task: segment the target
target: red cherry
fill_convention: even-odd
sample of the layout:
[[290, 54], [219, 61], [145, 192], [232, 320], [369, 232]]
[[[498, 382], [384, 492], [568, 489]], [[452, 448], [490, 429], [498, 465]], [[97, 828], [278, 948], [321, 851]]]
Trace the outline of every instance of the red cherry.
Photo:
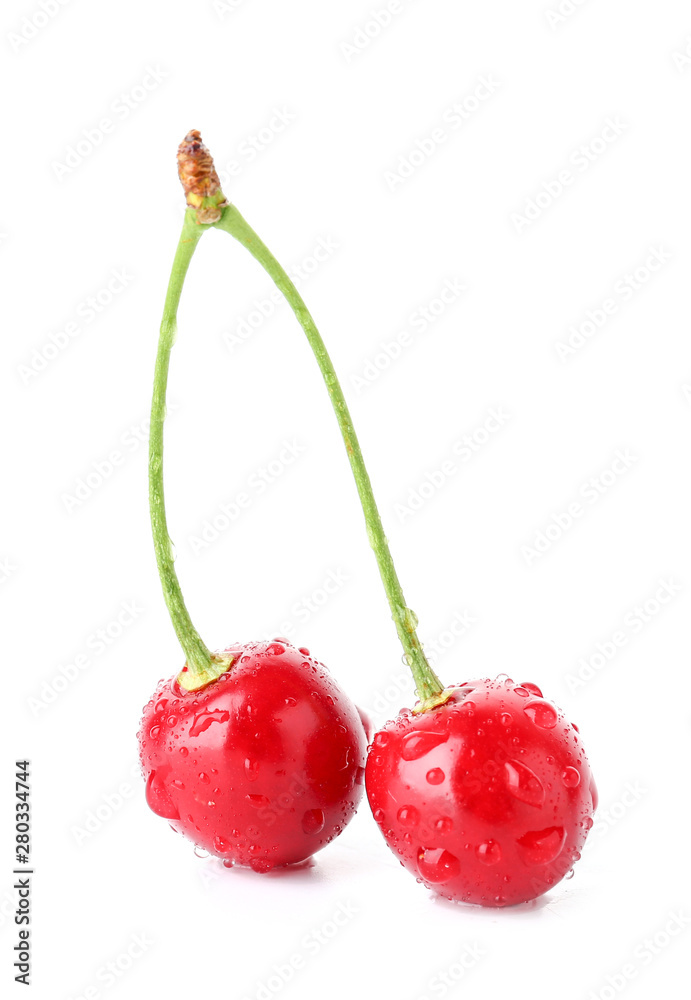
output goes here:
[[377, 733], [367, 756], [366, 783], [369, 803], [383, 836], [403, 865], [428, 887], [448, 899], [499, 907], [527, 901], [549, 890], [570, 872], [583, 846], [596, 804], [595, 786], [577, 731], [533, 684], [515, 685], [512, 680], [500, 679], [474, 681], [454, 688], [450, 699], [439, 707], [416, 714], [406, 710]]
[[321, 665], [282, 639], [268, 643], [252, 643], [225, 650], [236, 658], [229, 671], [197, 691], [186, 691], [173, 679], [161, 683], [145, 709], [140, 730], [140, 756], [146, 781], [146, 797], [151, 809], [201, 848], [231, 864], [247, 865], [260, 872], [305, 860], [336, 837], [353, 816], [362, 795], [366, 741], [358, 710]]

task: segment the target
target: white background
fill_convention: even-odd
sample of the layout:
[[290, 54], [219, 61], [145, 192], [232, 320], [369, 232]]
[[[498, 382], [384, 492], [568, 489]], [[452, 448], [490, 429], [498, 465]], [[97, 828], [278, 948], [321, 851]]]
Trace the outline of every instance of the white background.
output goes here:
[[[177, 0], [72, 0], [59, 6], [13, 0], [3, 5], [2, 268], [3, 275], [2, 460], [1, 606], [4, 678], [1, 913], [2, 976], [11, 979], [13, 760], [28, 755], [34, 763], [34, 986], [36, 998], [119, 997], [466, 997], [681, 997], [690, 908], [688, 871], [689, 429], [691, 423], [689, 119], [691, 15], [682, 0], [611, 0], [556, 4], [525, 0], [401, 2], [384, 27], [371, 19], [382, 3], [238, 0], [225, 11]], [[306, 264], [319, 240], [338, 245], [300, 286], [343, 377], [408, 601], [419, 615], [422, 640], [448, 644], [435, 666], [448, 682], [503, 672], [538, 683], [579, 725], [602, 794], [598, 821], [574, 877], [534, 903], [501, 912], [441, 903], [398, 866], [363, 805], [347, 831], [304, 872], [266, 877], [215, 867], [148, 810], [135, 766], [139, 710], [160, 678], [178, 671], [182, 659], [163, 604], [149, 535], [144, 435], [158, 326], [183, 210], [174, 151], [188, 129], [197, 127], [214, 153], [227, 193], [286, 266]], [[258, 265], [223, 233], [211, 232], [203, 239], [185, 288], [171, 373], [166, 478], [178, 569], [193, 618], [211, 647], [287, 632], [286, 621], [379, 723], [412, 699], [335, 422], [304, 337], [283, 305], [237, 347], [228, 338], [271, 291]], [[232, 527], [196, 555], [189, 539], [293, 438], [304, 451]], [[509, 415], [503, 426], [410, 516], [396, 508], [452, 455], [453, 444], [482, 425], [493, 406]], [[618, 449], [636, 457], [593, 504], [579, 491], [611, 467]], [[425, 330], [418, 318], [449, 278], [466, 288]], [[99, 654], [93, 634], [117, 620], [123, 602], [135, 602], [137, 617]], [[299, 610], [333, 570], [348, 579], [316, 614]], [[115, 269], [127, 282], [89, 323], [87, 299], [106, 289]], [[77, 485], [115, 450], [123, 462], [93, 488]], [[617, 631], [626, 639], [610, 659], [583, 666]], [[561, 359], [557, 350], [583, 323], [592, 335]], [[315, 944], [338, 908], [350, 915], [331, 939]], [[463, 636], [442, 636], [459, 612], [476, 620]], [[490, 98], [467, 103], [482, 77], [499, 82]], [[575, 502], [583, 511], [560, 535], [554, 519]], [[550, 524], [551, 544], [533, 559], [524, 552]], [[412, 335], [394, 363], [382, 351], [406, 330]], [[286, 984], [276, 971], [297, 955], [305, 966]], [[598, 328], [586, 321], [609, 297], [615, 309]], [[81, 655], [89, 659], [73, 681], [53, 683]], [[84, 138], [106, 117], [113, 127], [92, 147]], [[112, 960], [129, 967], [110, 985], [103, 968]], [[148, 944], [135, 962], [125, 957], [137, 933]], [[409, 177], [391, 181], [420, 142]], [[678, 935], [665, 936], [672, 913], [684, 914]], [[676, 593], [656, 604], [661, 579]], [[528, 224], [518, 219], [541, 191]]]

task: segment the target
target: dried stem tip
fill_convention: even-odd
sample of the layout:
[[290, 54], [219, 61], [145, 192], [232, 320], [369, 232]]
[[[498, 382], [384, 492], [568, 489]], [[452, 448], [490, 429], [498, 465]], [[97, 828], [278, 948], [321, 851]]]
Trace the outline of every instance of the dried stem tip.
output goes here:
[[179, 146], [177, 156], [179, 177], [184, 189], [188, 206], [196, 210], [198, 223], [210, 224], [218, 221], [221, 217], [223, 207], [228, 204], [220, 187], [219, 178], [214, 166], [213, 159], [198, 130], [191, 130]]

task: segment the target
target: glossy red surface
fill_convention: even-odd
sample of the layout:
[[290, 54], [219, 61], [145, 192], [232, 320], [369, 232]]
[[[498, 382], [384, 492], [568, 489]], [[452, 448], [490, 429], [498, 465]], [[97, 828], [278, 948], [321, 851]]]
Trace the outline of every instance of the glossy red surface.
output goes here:
[[218, 680], [196, 692], [185, 692], [174, 679], [162, 682], [144, 709], [139, 738], [147, 801], [151, 809], [198, 846], [232, 864], [244, 864], [258, 871], [303, 861], [335, 838], [352, 818], [363, 791], [366, 738], [359, 712], [330, 676], [324, 666], [282, 639], [228, 648], [238, 656], [234, 665]]
[[366, 786], [372, 813], [391, 849], [420, 882], [446, 898], [491, 906], [503, 906], [526, 901], [545, 893], [566, 876], [580, 856], [596, 804], [596, 790], [578, 732], [533, 684], [515, 685], [509, 678], [468, 682], [455, 688], [451, 700], [436, 709], [415, 715], [407, 708], [376, 734], [367, 759]]

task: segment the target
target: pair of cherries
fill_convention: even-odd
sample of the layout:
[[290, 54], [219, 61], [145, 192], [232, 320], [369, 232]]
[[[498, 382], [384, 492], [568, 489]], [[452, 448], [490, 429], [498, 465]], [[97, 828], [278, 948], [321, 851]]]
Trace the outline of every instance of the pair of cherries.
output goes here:
[[[417, 619], [405, 603], [345, 398], [323, 341], [303, 300], [284, 269], [223, 193], [209, 152], [196, 129], [188, 134], [178, 150], [178, 169], [188, 206], [170, 278], [159, 339], [151, 417], [149, 468], [151, 522], [160, 578], [171, 619], [187, 660], [181, 673], [160, 685], [145, 707], [138, 739], [148, 804], [176, 830], [228, 865], [246, 865], [259, 872], [302, 862], [333, 840], [353, 817], [366, 786], [373, 815], [391, 849], [420, 882], [449, 899], [494, 906], [523, 902], [542, 894], [571, 872], [592, 822], [596, 792], [577, 730], [531, 683], [516, 684], [505, 676], [445, 688], [427, 661], [416, 631]], [[239, 645], [212, 654], [191, 623], [177, 577], [166, 520], [163, 483], [163, 429], [170, 354], [175, 339], [177, 309], [188, 267], [202, 234], [214, 227], [231, 235], [257, 259], [286, 298], [307, 337], [327, 387], [344, 442], [397, 632], [421, 699], [413, 710], [404, 709], [370, 740], [369, 724], [319, 661], [282, 639]]]
[[596, 791], [578, 732], [532, 683], [516, 684], [507, 677], [471, 682], [447, 689], [448, 699], [439, 706], [418, 713], [405, 709], [375, 735], [367, 751], [369, 723], [310, 651], [279, 639], [229, 648], [231, 666], [201, 690], [187, 691], [174, 679], [162, 683], [145, 708], [139, 737], [148, 805], [177, 831], [227, 865], [246, 865], [259, 872], [304, 861], [335, 838], [354, 815], [365, 785], [373, 815], [389, 846], [419, 881], [448, 899], [497, 906], [522, 902], [543, 894], [571, 872], [592, 823]]

